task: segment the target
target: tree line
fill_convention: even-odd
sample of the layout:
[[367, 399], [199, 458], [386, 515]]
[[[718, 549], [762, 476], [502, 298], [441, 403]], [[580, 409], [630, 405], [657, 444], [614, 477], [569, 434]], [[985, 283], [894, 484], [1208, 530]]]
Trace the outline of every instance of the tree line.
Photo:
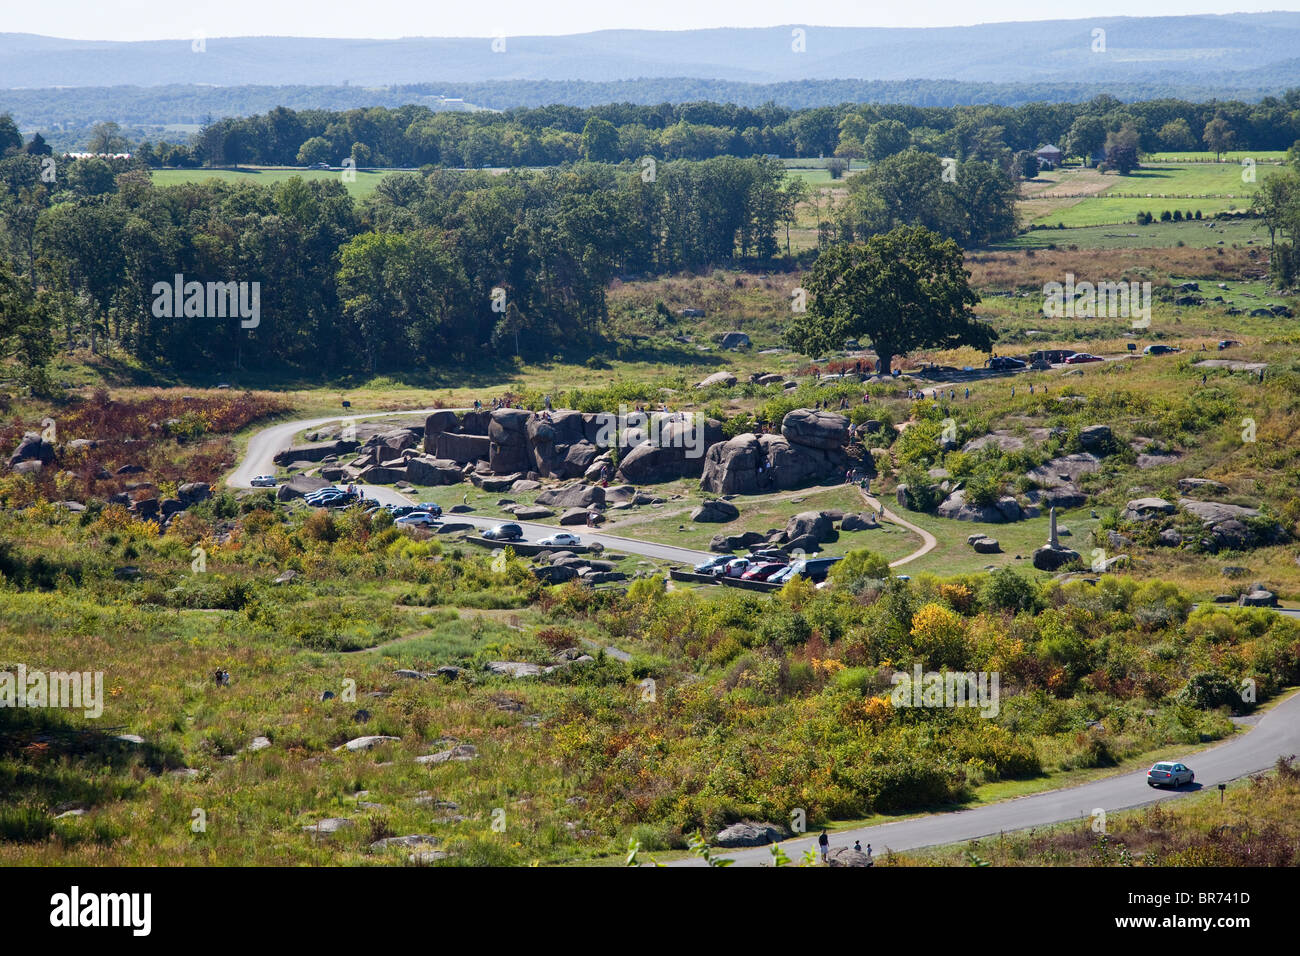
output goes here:
[[1018, 106], [987, 105], [946, 107], [877, 103], [794, 109], [770, 103], [755, 107], [713, 102], [642, 104], [608, 103], [584, 108], [560, 105], [492, 111], [437, 111], [421, 105], [379, 106], [338, 111], [278, 107], [263, 114], [214, 120], [186, 143], [142, 142], [135, 149], [152, 166], [309, 165], [350, 161], [363, 168], [415, 168], [430, 164], [454, 168], [545, 166], [577, 161], [620, 162], [651, 156], [661, 160], [710, 158], [718, 156], [854, 157], [876, 160], [913, 148], [963, 160], [976, 159], [1011, 167], [1014, 155], [1053, 142], [1075, 156], [1090, 157], [1105, 149], [1109, 135], [1131, 128], [1135, 147], [1143, 152], [1215, 149], [1207, 135], [1224, 148], [1283, 151], [1300, 140], [1300, 88], [1255, 102], [1160, 99], [1126, 103], [1104, 94], [1083, 103], [1029, 103]]
[[[17, 151], [0, 161], [0, 217], [4, 303], [11, 326], [9, 355], [34, 326], [66, 348], [120, 349], [144, 363], [183, 369], [288, 367], [323, 372], [438, 366], [522, 350], [534, 355], [589, 347], [605, 328], [607, 287], [615, 277], [703, 269], [728, 263], [771, 262], [781, 254], [780, 235], [805, 192], [774, 160], [726, 157], [645, 165], [580, 163], [548, 169], [493, 173], [436, 169], [386, 176], [372, 196], [358, 203], [339, 181], [306, 181], [295, 177], [274, 186], [206, 182], [158, 188], [133, 161], [60, 161], [55, 182], [42, 181], [43, 157]], [[241, 327], [238, 316], [187, 316], [154, 308], [157, 283], [171, 285], [178, 274], [187, 283], [258, 282], [261, 319], [255, 328]]]

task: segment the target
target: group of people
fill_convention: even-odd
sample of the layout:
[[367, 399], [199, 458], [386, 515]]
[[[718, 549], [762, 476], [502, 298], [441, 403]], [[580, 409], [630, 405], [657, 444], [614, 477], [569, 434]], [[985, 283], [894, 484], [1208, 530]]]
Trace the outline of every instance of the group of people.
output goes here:
[[[823, 864], [828, 863], [829, 845], [829, 838], [828, 833], [824, 828], [818, 839], [820, 858]], [[864, 850], [859, 840], [855, 840], [853, 850], [866, 856], [868, 866], [874, 866], [874, 861], [872, 848], [869, 842]]]

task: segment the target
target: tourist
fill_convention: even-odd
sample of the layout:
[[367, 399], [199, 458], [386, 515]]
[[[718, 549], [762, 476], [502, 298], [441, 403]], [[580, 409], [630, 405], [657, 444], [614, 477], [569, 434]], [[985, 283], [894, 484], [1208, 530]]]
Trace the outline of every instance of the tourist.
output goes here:
[[828, 859], [829, 841], [827, 832], [824, 828], [818, 839], [821, 859], [824, 864]]

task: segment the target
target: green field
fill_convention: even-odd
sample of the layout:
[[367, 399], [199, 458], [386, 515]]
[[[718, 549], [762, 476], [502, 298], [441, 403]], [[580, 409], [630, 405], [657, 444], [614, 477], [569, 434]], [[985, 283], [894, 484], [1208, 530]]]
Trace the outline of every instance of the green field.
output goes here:
[[1002, 244], [998, 248], [1041, 249], [1051, 247], [1067, 248], [1073, 246], [1092, 249], [1141, 248], [1163, 248], [1181, 245], [1193, 247], [1246, 244], [1268, 244], [1268, 233], [1262, 222], [1256, 218], [1224, 221], [1158, 222], [1140, 226], [1135, 224], [1078, 226], [1063, 229], [1043, 228], [1025, 232]]
[[[272, 186], [294, 177], [312, 181], [341, 181], [343, 171], [333, 170], [323, 170], [249, 167], [236, 169], [159, 169], [152, 172], [153, 183], [159, 187], [214, 180], [231, 183], [248, 183], [265, 186]], [[354, 198], [364, 198], [372, 193], [380, 181], [388, 172], [355, 171], [355, 180], [343, 183]]]

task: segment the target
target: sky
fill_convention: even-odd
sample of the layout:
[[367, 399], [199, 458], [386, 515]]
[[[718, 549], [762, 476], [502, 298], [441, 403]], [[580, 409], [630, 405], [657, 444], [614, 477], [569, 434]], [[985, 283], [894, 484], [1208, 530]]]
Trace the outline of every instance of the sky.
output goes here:
[[0, 12], [0, 33], [30, 33], [79, 39], [136, 40], [234, 36], [296, 36], [386, 38], [409, 36], [503, 36], [558, 35], [606, 29], [677, 30], [716, 27], [750, 27], [788, 25], [904, 27], [947, 26], [1004, 21], [1298, 10], [1300, 0], [1142, 0], [1091, 0], [1085, 5], [1059, 6], [1037, 0], [892, 0], [818, 0], [814, 3], [777, 0], [492, 0], [488, 2], [433, 0], [177, 0], [6, 0]]

